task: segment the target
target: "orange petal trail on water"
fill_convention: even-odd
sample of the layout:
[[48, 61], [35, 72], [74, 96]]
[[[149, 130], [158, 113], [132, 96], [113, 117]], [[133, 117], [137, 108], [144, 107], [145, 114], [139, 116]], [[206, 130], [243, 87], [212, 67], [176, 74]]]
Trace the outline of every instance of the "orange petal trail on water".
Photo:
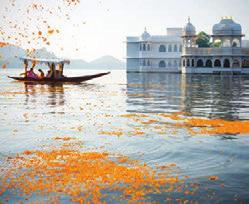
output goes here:
[[218, 176], [210, 176], [207, 178], [211, 181], [217, 181], [219, 179]]
[[167, 173], [159, 173], [155, 170], [145, 165], [121, 155], [115, 155], [105, 152], [81, 152], [76, 150], [61, 148], [49, 151], [34, 151], [26, 150], [21, 154], [8, 159], [12, 166], [6, 176], [1, 178], [0, 183], [4, 188], [0, 190], [2, 195], [5, 191], [15, 189], [22, 196], [28, 198], [35, 194], [42, 196], [61, 196], [66, 195], [70, 197], [73, 202], [87, 202], [98, 203], [109, 194], [104, 192], [105, 190], [110, 193], [116, 191], [121, 193], [117, 198], [118, 201], [122, 200], [129, 200], [132, 202], [145, 200], [150, 193], [158, 193], [174, 191], [176, 185], [183, 182], [176, 177], [171, 176]]

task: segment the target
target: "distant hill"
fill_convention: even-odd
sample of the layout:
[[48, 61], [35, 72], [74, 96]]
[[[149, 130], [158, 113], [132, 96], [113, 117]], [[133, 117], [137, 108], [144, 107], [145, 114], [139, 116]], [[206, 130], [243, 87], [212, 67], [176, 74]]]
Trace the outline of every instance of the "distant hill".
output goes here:
[[[0, 48], [0, 66], [2, 67], [3, 64], [6, 64], [7, 67], [12, 68], [18, 68], [23, 66], [23, 65], [22, 61], [19, 60], [19, 56], [20, 57], [26, 56], [26, 53], [24, 49], [17, 46], [9, 45]], [[35, 57], [40, 58], [56, 58], [55, 54], [49, 52], [44, 48], [40, 49], [37, 49], [34, 54]]]
[[[125, 62], [117, 59], [111, 56], [104, 56], [102, 57], [94, 60], [90, 62], [87, 62], [81, 59], [71, 59], [70, 68], [79, 69], [125, 69]], [[6, 64], [8, 68], [18, 68], [23, 66], [22, 62], [19, 59], [19, 57], [26, 56], [26, 54], [25, 50], [19, 47], [11, 45], [7, 45], [9, 46], [0, 47], [0, 64], [1, 68], [4, 64]], [[43, 49], [38, 49], [34, 54], [35, 57], [40, 58], [57, 58], [55, 54], [47, 51], [45, 48], [41, 48]]]
[[104, 56], [100, 58], [94, 60], [89, 63], [91, 67], [92, 68], [96, 69], [100, 68], [111, 69], [125, 69], [125, 62], [122, 61], [117, 59], [112, 56], [107, 56], [109, 55], [105, 56]]
[[89, 63], [83, 60], [79, 59], [72, 59], [74, 60], [70, 60], [70, 65], [67, 65], [71, 67], [69, 68], [78, 69], [85, 69], [89, 68]]

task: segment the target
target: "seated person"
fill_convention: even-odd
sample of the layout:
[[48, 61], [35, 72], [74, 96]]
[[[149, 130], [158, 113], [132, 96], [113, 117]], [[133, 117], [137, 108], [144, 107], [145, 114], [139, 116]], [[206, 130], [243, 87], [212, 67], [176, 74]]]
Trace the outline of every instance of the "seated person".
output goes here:
[[48, 70], [46, 76], [46, 78], [50, 78], [51, 76], [51, 72], [52, 71]]
[[37, 74], [35, 74], [33, 68], [31, 68], [27, 73], [27, 77], [35, 79], [39, 79], [38, 78]]
[[62, 78], [62, 74], [60, 70], [56, 70], [55, 73], [55, 78], [58, 79]]
[[44, 79], [45, 77], [45, 76], [44, 72], [40, 69], [37, 71], [39, 71], [39, 75], [38, 78], [40, 79]]
[[49, 64], [48, 63], [50, 70], [49, 69], [46, 75], [46, 78], [49, 78], [54, 79], [55, 78], [54, 74], [55, 76], [55, 65], [52, 63], [51, 65]]

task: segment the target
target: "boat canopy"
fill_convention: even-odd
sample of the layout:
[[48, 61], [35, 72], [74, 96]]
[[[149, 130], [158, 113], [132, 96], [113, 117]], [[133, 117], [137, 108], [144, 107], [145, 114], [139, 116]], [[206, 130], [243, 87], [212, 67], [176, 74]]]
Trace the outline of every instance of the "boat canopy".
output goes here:
[[52, 64], [56, 65], [61, 64], [70, 64], [70, 60], [62, 59], [46, 59], [32, 58], [24, 57], [20, 57], [20, 60], [29, 62], [33, 63], [36, 62], [34, 63], [47, 64]]

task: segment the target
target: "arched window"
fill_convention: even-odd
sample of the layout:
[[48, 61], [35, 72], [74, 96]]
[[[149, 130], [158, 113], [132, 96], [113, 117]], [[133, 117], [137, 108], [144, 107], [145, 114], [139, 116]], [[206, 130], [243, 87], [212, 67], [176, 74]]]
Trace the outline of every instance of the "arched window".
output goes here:
[[147, 50], [150, 51], [150, 45], [148, 43], [147, 48]]
[[159, 62], [159, 68], [165, 68], [166, 67], [165, 60], [164, 62], [163, 60]]
[[148, 59], [147, 64], [147, 66], [150, 66], [150, 61]]
[[159, 50], [159, 52], [166, 52], [166, 48], [165, 45], [160, 45]]
[[197, 67], [203, 67], [204, 65], [203, 60], [202, 59], [198, 59], [197, 63]]
[[240, 47], [240, 41], [238, 39], [234, 39], [232, 43], [232, 47]]
[[184, 58], [182, 63], [183, 65], [184, 68], [186, 65], [186, 60]]
[[172, 52], [172, 45], [168, 45], [168, 52]]
[[229, 39], [225, 39], [223, 43], [223, 47], [231, 47], [231, 44]]
[[212, 68], [210, 67], [212, 67], [212, 62], [209, 58], [206, 62], [206, 67]]
[[175, 43], [174, 48], [174, 52], [177, 52], [177, 45]]
[[195, 62], [193, 58], [192, 60], [192, 64], [191, 62], [192, 67], [195, 67]]
[[190, 59], [187, 59], [187, 67], [190, 67]]
[[242, 67], [245, 68], [249, 68], [249, 60], [245, 60], [247, 59], [243, 60]]
[[232, 67], [236, 68], [240, 68], [240, 61], [238, 59], [234, 59], [233, 62], [233, 63]]
[[216, 59], [214, 63], [214, 67], [221, 67], [221, 61], [218, 59]]
[[238, 47], [238, 44], [235, 42], [233, 42], [232, 45], [232, 47]]
[[223, 65], [224, 68], [230, 68], [230, 63], [229, 59], [225, 59]]
[[222, 45], [222, 43], [220, 39], [215, 39], [213, 45], [213, 47], [220, 48]]
[[146, 51], [146, 46], [147, 45], [143, 44], [143, 51]]

